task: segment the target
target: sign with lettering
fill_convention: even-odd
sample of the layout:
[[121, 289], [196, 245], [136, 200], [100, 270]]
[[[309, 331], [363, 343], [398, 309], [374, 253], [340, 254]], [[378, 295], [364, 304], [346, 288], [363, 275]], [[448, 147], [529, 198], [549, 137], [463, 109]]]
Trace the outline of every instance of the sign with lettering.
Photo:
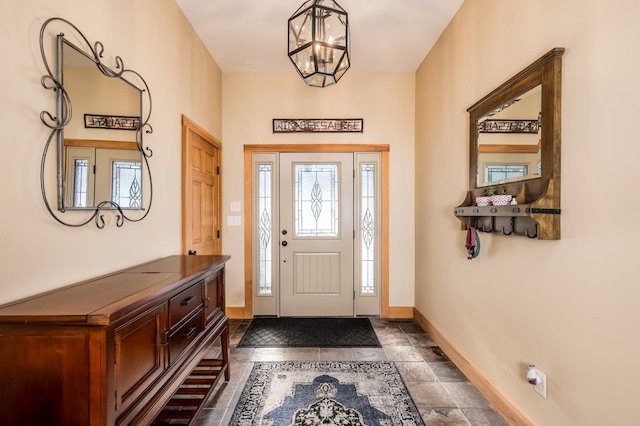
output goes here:
[[502, 120], [492, 119], [488, 119], [478, 123], [478, 131], [481, 133], [538, 133], [540, 126], [540, 120], [522, 120], [506, 119]]
[[273, 133], [296, 133], [300, 132], [307, 133], [335, 132], [340, 133], [348, 133], [352, 132], [363, 133], [363, 119], [273, 119]]
[[130, 116], [113, 116], [89, 114], [84, 114], [84, 127], [87, 128], [113, 129], [120, 130], [137, 130], [140, 125], [140, 117]]

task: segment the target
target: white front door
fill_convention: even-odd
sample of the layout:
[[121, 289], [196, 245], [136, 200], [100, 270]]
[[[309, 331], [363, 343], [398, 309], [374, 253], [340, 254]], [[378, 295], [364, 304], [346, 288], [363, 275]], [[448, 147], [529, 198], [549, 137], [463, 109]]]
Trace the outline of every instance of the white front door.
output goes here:
[[279, 238], [280, 246], [280, 316], [354, 316], [354, 285], [353, 254], [354, 236], [353, 215], [353, 153], [281, 153], [280, 158], [280, 226]]

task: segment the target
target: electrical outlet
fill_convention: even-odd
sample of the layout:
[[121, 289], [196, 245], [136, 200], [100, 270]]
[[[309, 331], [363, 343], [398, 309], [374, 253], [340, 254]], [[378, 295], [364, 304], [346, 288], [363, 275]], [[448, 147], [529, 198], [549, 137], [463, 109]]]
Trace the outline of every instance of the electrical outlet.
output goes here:
[[535, 385], [534, 386], [535, 391], [539, 394], [544, 398], [546, 399], [547, 397], [547, 386], [546, 375], [539, 370], [537, 370], [537, 374], [539, 378], [539, 383]]

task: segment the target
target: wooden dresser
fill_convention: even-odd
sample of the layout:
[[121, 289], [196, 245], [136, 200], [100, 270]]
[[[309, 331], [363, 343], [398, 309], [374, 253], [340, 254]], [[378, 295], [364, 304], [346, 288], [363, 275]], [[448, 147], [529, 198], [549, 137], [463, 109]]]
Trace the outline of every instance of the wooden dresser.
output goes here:
[[225, 313], [224, 266], [230, 256], [170, 256], [0, 307], [0, 425], [109, 425], [150, 424], [218, 337], [221, 342], [221, 354], [216, 362], [216, 382], [222, 375], [229, 381], [228, 354], [228, 318]]

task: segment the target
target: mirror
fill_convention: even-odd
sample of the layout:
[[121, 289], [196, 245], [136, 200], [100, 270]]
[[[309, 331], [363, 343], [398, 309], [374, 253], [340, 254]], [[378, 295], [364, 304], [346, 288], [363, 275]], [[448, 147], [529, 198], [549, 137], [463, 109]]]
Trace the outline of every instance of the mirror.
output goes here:
[[92, 60], [65, 39], [63, 39], [62, 68], [65, 89], [73, 105], [73, 114], [69, 123], [64, 130], [65, 209], [93, 208], [102, 201], [108, 200], [117, 204], [124, 209], [142, 209], [141, 165], [142, 156], [135, 142], [135, 132], [140, 121], [141, 107], [141, 90], [122, 77], [108, 77], [103, 74]]
[[479, 118], [477, 124], [477, 146], [478, 152], [477, 187], [501, 184], [540, 177], [541, 165], [540, 136], [541, 106], [541, 86], [539, 85], [529, 91]]
[[521, 194], [519, 202], [531, 202], [539, 198], [547, 191], [549, 185], [555, 178], [554, 189], [559, 193], [560, 159], [560, 112], [561, 60], [564, 48], [554, 48], [469, 108], [470, 120], [469, 178], [470, 202], [474, 202], [476, 196], [484, 195], [486, 187], [498, 185], [505, 188], [511, 195]]
[[[42, 26], [40, 34], [40, 50], [47, 73], [40, 79], [44, 88], [56, 93], [55, 115], [44, 110], [40, 115], [41, 120], [51, 131], [43, 153], [41, 167], [41, 184], [43, 199], [50, 214], [61, 224], [75, 227], [84, 225], [93, 220], [99, 228], [105, 227], [104, 210], [114, 211], [116, 225], [121, 226], [127, 221], [136, 222], [145, 218], [150, 210], [153, 192], [148, 159], [153, 152], [143, 145], [143, 135], [153, 133], [150, 125], [151, 99], [146, 81], [136, 71], [125, 68], [121, 56], [108, 57], [101, 42], [91, 43], [77, 27], [63, 18], [49, 18]], [[55, 157], [57, 209], [51, 206], [47, 189], [51, 184], [52, 177], [47, 176], [47, 166]], [[72, 222], [60, 216], [69, 211], [88, 211], [90, 216]], [[55, 40], [55, 60], [50, 60], [52, 55], [48, 48]]]
[[545, 240], [560, 239], [561, 189], [561, 75], [563, 48], [554, 48], [481, 99], [468, 109], [469, 115], [469, 188], [463, 202], [454, 209], [454, 213], [459, 219], [463, 230], [477, 229], [486, 232], [499, 232], [505, 235], [515, 234]]

